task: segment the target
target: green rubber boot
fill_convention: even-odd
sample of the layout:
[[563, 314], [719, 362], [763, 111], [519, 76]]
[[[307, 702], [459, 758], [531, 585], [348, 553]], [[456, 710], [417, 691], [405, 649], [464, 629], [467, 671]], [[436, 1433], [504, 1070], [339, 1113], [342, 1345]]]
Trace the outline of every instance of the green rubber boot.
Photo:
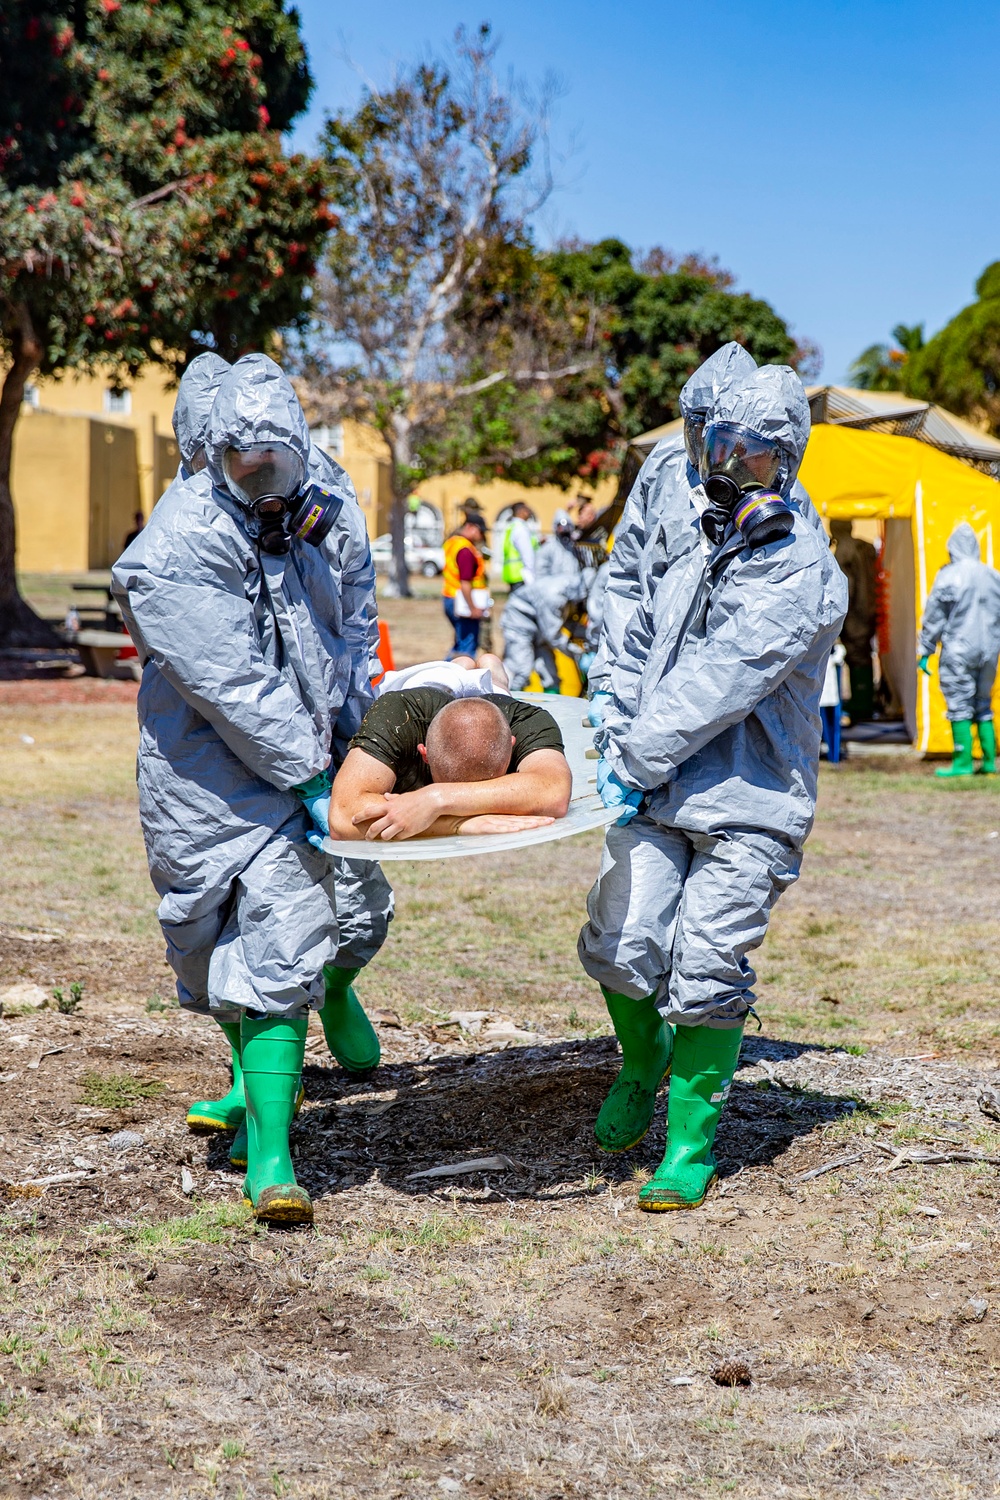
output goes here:
[[954, 743], [954, 752], [951, 766], [938, 769], [935, 773], [938, 778], [953, 778], [970, 776], [974, 774], [972, 738], [972, 721], [952, 721], [951, 725]]
[[665, 1157], [650, 1182], [639, 1191], [639, 1208], [650, 1212], [699, 1207], [717, 1176], [717, 1165], [712, 1150], [718, 1122], [728, 1095], [740, 1052], [744, 1026], [728, 1029], [676, 1026], [668, 1107], [668, 1139]]
[[328, 965], [324, 968], [325, 998], [320, 1017], [330, 1051], [340, 1065], [349, 1072], [363, 1074], [374, 1070], [380, 1062], [380, 1045], [378, 1037], [351, 984], [361, 969], [347, 969]]
[[[246, 1117], [237, 1130], [229, 1154], [229, 1162], [233, 1167], [246, 1169], [248, 1165], [248, 1129]], [[300, 1083], [299, 1090], [296, 1098], [293, 1117], [297, 1117], [305, 1100], [305, 1093], [304, 1086]]]
[[219, 1021], [218, 1024], [226, 1035], [231, 1047], [233, 1083], [231, 1089], [222, 1099], [214, 1101], [197, 1101], [190, 1106], [186, 1119], [187, 1126], [194, 1131], [221, 1131], [237, 1129], [243, 1125], [246, 1111], [241, 1060], [241, 1023]]
[[982, 755], [982, 762], [979, 770], [980, 774], [991, 775], [996, 775], [996, 740], [993, 720], [978, 721], [976, 726]]
[[652, 1121], [657, 1091], [670, 1068], [673, 1035], [649, 996], [637, 1001], [601, 987], [622, 1051], [623, 1060], [619, 1074], [600, 1110], [593, 1130], [600, 1149], [611, 1153], [624, 1151], [636, 1145], [646, 1134]]
[[243, 1192], [252, 1204], [257, 1219], [286, 1225], [313, 1221], [313, 1209], [309, 1195], [296, 1182], [289, 1149], [289, 1131], [299, 1090], [309, 1016], [286, 1018], [267, 1016], [259, 1019], [245, 1014], [242, 1023], [243, 1068], [247, 1107], [248, 1137], [248, 1169]]

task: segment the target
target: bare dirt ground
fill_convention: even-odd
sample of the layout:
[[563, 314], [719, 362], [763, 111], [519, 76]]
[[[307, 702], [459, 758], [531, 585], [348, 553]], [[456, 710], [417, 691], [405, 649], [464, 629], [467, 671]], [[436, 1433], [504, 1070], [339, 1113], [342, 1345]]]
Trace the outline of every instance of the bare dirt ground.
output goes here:
[[[173, 1005], [134, 811], [132, 705], [92, 696], [62, 702], [0, 701], [0, 1177], [0, 1497], [486, 1497], [543, 1500], [558, 1496], [977, 1497], [1000, 1494], [1000, 1282], [996, 1254], [1000, 1125], [977, 1101], [1000, 1082], [995, 903], [1000, 797], [997, 785], [936, 786], [930, 768], [905, 758], [866, 759], [822, 775], [820, 815], [801, 881], [781, 902], [759, 961], [761, 1033], [751, 1030], [719, 1142], [724, 1182], [696, 1214], [639, 1215], [634, 1190], [663, 1150], [663, 1118], [637, 1150], [609, 1159], [594, 1148], [591, 1122], [617, 1064], [602, 1004], [575, 961], [575, 937], [600, 845], [588, 836], [486, 861], [392, 868], [399, 906], [389, 944], [360, 987], [378, 1017], [385, 1062], [369, 1080], [351, 1081], [334, 1065], [314, 1024], [306, 1060], [307, 1104], [294, 1129], [295, 1157], [318, 1210], [313, 1232], [262, 1232], [246, 1217], [224, 1137], [193, 1137], [183, 1124], [187, 1101], [227, 1086], [220, 1034]], [[415, 641], [437, 629], [435, 604], [397, 606]], [[434, 1166], [499, 1155], [507, 1160], [474, 1174], [413, 1178]], [[84, 993], [72, 1014], [31, 1002], [77, 983]], [[750, 1385], [717, 1385], [712, 1373], [742, 1363]], [[478, 1033], [449, 1021], [456, 1011], [488, 1012]]]

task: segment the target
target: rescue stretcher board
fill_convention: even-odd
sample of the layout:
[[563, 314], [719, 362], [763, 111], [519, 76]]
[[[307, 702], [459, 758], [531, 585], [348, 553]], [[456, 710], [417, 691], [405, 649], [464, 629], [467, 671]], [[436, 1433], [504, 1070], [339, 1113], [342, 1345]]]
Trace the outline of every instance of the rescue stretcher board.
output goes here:
[[484, 855], [541, 844], [609, 825], [619, 817], [622, 810], [605, 808], [596, 790], [596, 761], [594, 747], [594, 730], [586, 721], [587, 700], [567, 696], [518, 693], [517, 698], [544, 708], [556, 719], [563, 738], [566, 756], [572, 772], [572, 788], [570, 806], [566, 816], [548, 825], [519, 833], [410, 839], [399, 841], [348, 841], [325, 839], [325, 851], [354, 861], [386, 863], [396, 861], [430, 860]]

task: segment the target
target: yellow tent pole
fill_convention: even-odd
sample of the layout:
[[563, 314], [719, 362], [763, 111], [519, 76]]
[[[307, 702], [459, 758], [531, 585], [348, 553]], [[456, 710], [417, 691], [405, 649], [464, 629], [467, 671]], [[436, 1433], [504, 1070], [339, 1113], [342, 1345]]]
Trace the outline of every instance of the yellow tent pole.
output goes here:
[[[922, 481], [918, 478], [915, 483], [914, 498], [914, 514], [916, 534], [918, 577], [918, 603], [917, 628], [918, 634], [921, 627], [928, 595], [927, 569]], [[925, 673], [917, 671], [920, 682], [920, 699], [919, 748], [922, 753], [928, 750], [931, 717], [930, 680]]]

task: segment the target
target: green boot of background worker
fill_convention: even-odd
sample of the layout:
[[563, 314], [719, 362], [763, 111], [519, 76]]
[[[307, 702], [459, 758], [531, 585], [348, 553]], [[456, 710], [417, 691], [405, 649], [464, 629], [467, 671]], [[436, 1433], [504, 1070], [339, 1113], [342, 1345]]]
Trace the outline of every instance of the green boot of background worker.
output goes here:
[[672, 1034], [650, 996], [637, 1000], [612, 992], [603, 986], [602, 990], [622, 1052], [622, 1067], [600, 1111], [593, 1131], [601, 1149], [610, 1153], [625, 1151], [638, 1143], [646, 1134], [652, 1121], [657, 1091], [671, 1066]]
[[248, 1168], [243, 1192], [252, 1204], [255, 1217], [270, 1223], [289, 1224], [313, 1222], [313, 1208], [308, 1193], [296, 1183], [289, 1147], [289, 1131], [299, 1090], [309, 1015], [288, 1018], [271, 1016], [256, 1018], [245, 1013], [242, 1024], [242, 1054], [248, 1130]]
[[648, 1212], [697, 1208], [717, 1177], [717, 1164], [712, 1150], [718, 1123], [728, 1095], [739, 1056], [743, 1032], [743, 1025], [728, 1029], [676, 1025], [668, 1105], [668, 1137], [665, 1157], [651, 1180], [639, 1192], [639, 1208]]
[[982, 757], [979, 774], [992, 775], [996, 774], [996, 741], [994, 725], [994, 721], [991, 719], [978, 722], [976, 726]]
[[229, 1041], [231, 1048], [233, 1082], [230, 1090], [222, 1099], [214, 1101], [197, 1101], [191, 1105], [187, 1113], [186, 1122], [189, 1128], [196, 1131], [221, 1131], [237, 1129], [243, 1124], [246, 1112], [241, 1059], [241, 1023], [218, 1021], [219, 1025]]
[[938, 778], [951, 778], [973, 776], [975, 768], [973, 760], [972, 721], [956, 720], [951, 723], [954, 745], [953, 761], [950, 767], [939, 768], [935, 773]]
[[330, 1051], [342, 1068], [352, 1073], [365, 1074], [376, 1068], [380, 1061], [380, 1045], [378, 1037], [353, 988], [352, 981], [360, 973], [360, 968], [346, 969], [328, 965], [324, 967], [325, 998], [320, 1017]]

